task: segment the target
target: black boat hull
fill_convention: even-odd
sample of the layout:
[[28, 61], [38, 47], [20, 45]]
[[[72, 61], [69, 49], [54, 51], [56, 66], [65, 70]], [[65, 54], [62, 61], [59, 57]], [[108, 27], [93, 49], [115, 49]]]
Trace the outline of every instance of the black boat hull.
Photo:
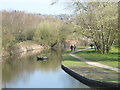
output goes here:
[[48, 59], [47, 57], [37, 57], [37, 60], [41, 60], [42, 61]]

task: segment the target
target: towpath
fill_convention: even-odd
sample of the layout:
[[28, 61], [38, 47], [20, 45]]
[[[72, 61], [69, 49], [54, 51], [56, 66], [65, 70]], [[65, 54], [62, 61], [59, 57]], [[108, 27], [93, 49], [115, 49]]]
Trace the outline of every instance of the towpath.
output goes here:
[[84, 48], [86, 49], [81, 49], [70, 53], [69, 55], [80, 60], [85, 62], [90, 65], [92, 65], [98, 67], [107, 69], [115, 71], [120, 73], [120, 69], [113, 67], [108, 66], [100, 63], [89, 60], [76, 55], [75, 54], [75, 53], [86, 50], [91, 49], [89, 48]]

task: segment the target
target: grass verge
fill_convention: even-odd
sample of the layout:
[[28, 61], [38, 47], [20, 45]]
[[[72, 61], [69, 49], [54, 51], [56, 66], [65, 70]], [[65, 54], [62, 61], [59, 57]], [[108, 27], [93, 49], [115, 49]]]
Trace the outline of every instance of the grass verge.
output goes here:
[[110, 52], [106, 54], [102, 54], [98, 53], [93, 49], [83, 51], [76, 53], [78, 56], [88, 59], [92, 61], [93, 61], [107, 65], [113, 67], [120, 68], [120, 66], [118, 64], [118, 59], [120, 59], [118, 55], [119, 54], [118, 51], [118, 47], [112, 47], [111, 51]]
[[117, 83], [120, 82], [120, 80], [118, 76], [119, 74], [117, 72], [110, 70], [97, 67], [89, 65], [88, 64], [73, 57], [69, 55], [70, 51], [68, 50], [67, 50], [63, 52], [63, 56], [64, 60], [63, 60], [62, 64], [68, 67], [81, 75], [82, 75], [88, 78], [95, 80], [104, 81], [109, 82], [113, 82]]

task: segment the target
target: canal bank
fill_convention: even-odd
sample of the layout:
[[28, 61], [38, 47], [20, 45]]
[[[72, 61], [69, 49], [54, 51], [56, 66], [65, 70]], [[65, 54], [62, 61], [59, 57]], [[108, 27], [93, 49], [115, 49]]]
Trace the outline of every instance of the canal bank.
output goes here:
[[80, 74], [77, 73], [73, 71], [69, 68], [63, 65], [61, 65], [61, 68], [67, 73], [79, 81], [87, 85], [92, 88], [103, 88], [104, 89], [105, 88], [109, 88], [118, 89], [120, 85], [120, 83], [116, 83], [106, 82], [99, 81], [90, 79], [80, 75]]
[[[63, 52], [63, 60], [62, 64], [68, 67], [81, 75], [91, 79], [101, 81], [108, 82], [119, 83], [119, 73], [115, 71], [107, 69], [94, 66], [90, 65], [87, 63], [81, 60], [80, 60], [77, 58], [70, 56], [71, 51], [69, 50], [67, 50]], [[85, 54], [86, 51], [81, 51], [81, 53]], [[87, 53], [86, 52], [86, 57], [87, 55], [88, 54], [88, 55], [90, 54], [91, 56], [91, 53]], [[76, 52], [75, 56], [77, 54]], [[106, 60], [107, 59], [103, 60], [106, 61]], [[112, 63], [111, 61], [110, 63]], [[92, 64], [92, 61], [91, 62]]]
[[[74, 78], [78, 78], [79, 77], [78, 81], [80, 78], [80, 81], [82, 77], [88, 78], [86, 79], [85, 80], [89, 82], [89, 81], [91, 82], [86, 85], [90, 85], [88, 84], [93, 83], [93, 85], [98, 84], [98, 85], [95, 86], [99, 86], [99, 84], [100, 84], [101, 87], [111, 87], [111, 86], [116, 87], [119, 85], [120, 85], [119, 82], [119, 73], [111, 70], [106, 69], [93, 66], [88, 64], [81, 60], [80, 60], [77, 58], [70, 56], [71, 51], [67, 50], [63, 52], [63, 60], [62, 64], [65, 65], [61, 67], [67, 66], [66, 67], [68, 68], [67, 71], [68, 69], [67, 73], [70, 73], [71, 76], [71, 70], [76, 73], [78, 74], [78, 77], [76, 77], [76, 74], [75, 77], [73, 73], [73, 76]], [[107, 85], [104, 86], [103, 84], [105, 84]], [[85, 50], [84, 48], [83, 50]], [[73, 51], [72, 53], [74, 53]], [[68, 70], [69, 68], [70, 70]], [[99, 83], [102, 83], [102, 84], [101, 84]]]
[[46, 48], [46, 47], [31, 41], [25, 41], [23, 42], [17, 43], [14, 45], [6, 49], [3, 49], [2, 56], [4, 57], [11, 56], [22, 53], [27, 53], [31, 51], [38, 51], [39, 52]]

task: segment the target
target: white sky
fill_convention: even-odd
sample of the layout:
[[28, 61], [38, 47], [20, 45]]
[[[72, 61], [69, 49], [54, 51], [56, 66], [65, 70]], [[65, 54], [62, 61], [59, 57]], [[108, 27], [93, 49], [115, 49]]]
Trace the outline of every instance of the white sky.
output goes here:
[[1, 1], [1, 5], [0, 10], [17, 10], [29, 12], [34, 13], [49, 14], [65, 14], [65, 13], [69, 14], [71, 12], [69, 10], [65, 10], [65, 6], [64, 2], [60, 2], [53, 5], [50, 4], [54, 1], [52, 0], [1, 0], [0, 3]]
[[[67, 10], [65, 10], [65, 6], [66, 7], [64, 2], [66, 1], [67, 2], [70, 0], [58, 0], [60, 1], [56, 4], [52, 5], [49, 5], [54, 1], [58, 1], [56, 0], [0, 0], [0, 5], [1, 3], [0, 8], [0, 10], [17, 10], [29, 12], [34, 13], [49, 14], [69, 14], [73, 11]], [[116, 2], [120, 1], [120, 0], [87, 0], [90, 1], [94, 1], [92, 2], [97, 1], [102, 1], [100, 2], [107, 1], [115, 1], [113, 2], [117, 1]], [[84, 1], [86, 0], [82, 0], [80, 1]], [[76, 1], [78, 0], [73, 0]]]

